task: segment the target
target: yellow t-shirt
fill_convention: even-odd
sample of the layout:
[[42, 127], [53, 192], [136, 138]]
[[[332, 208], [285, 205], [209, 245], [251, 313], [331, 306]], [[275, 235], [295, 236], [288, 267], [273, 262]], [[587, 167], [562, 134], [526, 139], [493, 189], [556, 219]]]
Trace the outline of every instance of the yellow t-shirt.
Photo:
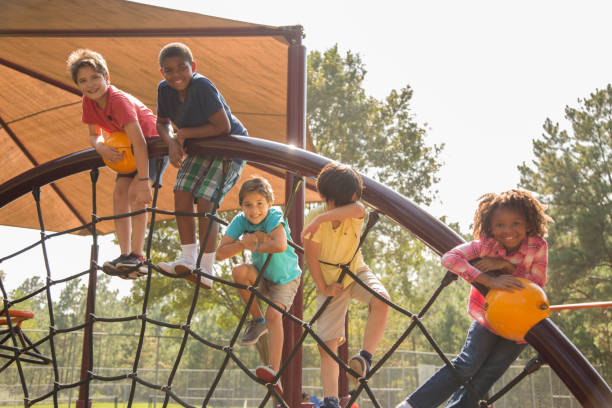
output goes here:
[[[361, 235], [364, 218], [349, 218], [342, 221], [340, 225], [334, 229], [331, 222], [327, 222], [321, 223], [318, 230], [311, 238], [312, 241], [320, 244], [320, 248], [318, 256], [318, 260], [336, 264], [343, 264], [351, 260], [358, 246]], [[325, 264], [320, 262], [321, 271], [326, 284], [330, 284], [336, 282], [341, 272], [340, 268]], [[349, 269], [355, 274], [365, 266], [365, 264], [360, 249], [350, 263]], [[306, 225], [318, 215], [326, 211], [325, 207], [313, 210], [309, 213], [306, 221]], [[353, 279], [348, 275], [344, 277], [342, 283], [345, 288], [353, 282]]]

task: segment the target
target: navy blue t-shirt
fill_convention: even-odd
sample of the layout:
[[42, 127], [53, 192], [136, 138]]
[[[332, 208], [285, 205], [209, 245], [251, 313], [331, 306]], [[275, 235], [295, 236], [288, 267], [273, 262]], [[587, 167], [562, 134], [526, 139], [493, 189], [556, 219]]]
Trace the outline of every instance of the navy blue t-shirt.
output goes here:
[[209, 118], [223, 107], [229, 120], [231, 128], [230, 134], [247, 136], [248, 134], [246, 129], [238, 119], [233, 115], [224, 98], [212, 82], [201, 74], [194, 72], [191, 80], [188, 86], [184, 102], [181, 102], [178, 92], [173, 88], [164, 80], [159, 83], [158, 88], [157, 116], [164, 118], [169, 118], [177, 128], [194, 127], [205, 125], [209, 123]]

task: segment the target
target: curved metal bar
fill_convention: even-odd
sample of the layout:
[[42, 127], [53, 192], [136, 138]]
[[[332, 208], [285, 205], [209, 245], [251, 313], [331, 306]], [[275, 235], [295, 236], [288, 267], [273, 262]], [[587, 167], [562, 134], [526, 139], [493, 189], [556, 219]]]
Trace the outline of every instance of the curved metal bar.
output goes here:
[[[274, 166], [306, 176], [316, 176], [322, 167], [332, 160], [311, 152], [288, 145], [262, 139], [239, 136], [206, 138], [188, 144], [189, 152], [210, 155], [220, 155], [229, 158], [241, 158], [255, 162]], [[443, 253], [463, 242], [462, 238], [451, 229], [413, 203], [409, 199], [368, 177], [362, 174], [365, 187], [363, 200], [410, 231], [438, 254]], [[90, 169], [105, 165], [93, 148], [67, 155], [34, 168], [0, 185], [0, 208], [30, 191], [37, 186], [42, 186], [67, 176]], [[162, 142], [149, 145], [149, 153], [151, 157], [158, 157], [167, 154], [167, 148]]]
[[601, 376], [575, 346], [549, 318], [545, 318], [529, 330], [525, 338], [539, 353], [565, 384], [583, 407], [588, 408], [612, 407], [612, 391], [608, 385]]

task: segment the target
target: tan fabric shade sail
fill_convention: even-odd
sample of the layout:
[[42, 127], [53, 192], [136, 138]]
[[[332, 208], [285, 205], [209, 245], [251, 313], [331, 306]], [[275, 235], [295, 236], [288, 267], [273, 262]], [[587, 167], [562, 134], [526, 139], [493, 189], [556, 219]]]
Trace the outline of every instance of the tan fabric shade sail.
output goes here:
[[[112, 84], [138, 98], [155, 111], [157, 86], [161, 78], [157, 57], [161, 47], [171, 41], [185, 42], [193, 52], [199, 72], [210, 78], [221, 91], [235, 115], [243, 122], [251, 136], [285, 143], [287, 138], [288, 51], [290, 43], [301, 38], [301, 27], [270, 27], [117, 0], [5, 0], [0, 7], [0, 141], [4, 153], [0, 185], [34, 167], [71, 153], [90, 148], [86, 127], [81, 121], [81, 98], [66, 69], [65, 61], [72, 51], [79, 48], [87, 48], [100, 52], [108, 63]], [[91, 184], [89, 173], [85, 172], [42, 187], [41, 201], [46, 230], [62, 231], [91, 220]], [[29, 195], [20, 198], [0, 209], [0, 224], [31, 228], [40, 228], [33, 199]], [[98, 184], [98, 214], [102, 216], [112, 215], [112, 193], [114, 185], [114, 172], [102, 167]], [[176, 177], [176, 170], [170, 166], [164, 176], [158, 208], [173, 210], [172, 186]], [[272, 182], [278, 203], [284, 203], [285, 183], [281, 173], [273, 175], [248, 165], [240, 182], [255, 173], [265, 175]], [[237, 207], [237, 191], [235, 187], [223, 203], [222, 210]], [[102, 233], [113, 231], [113, 223], [105, 222], [98, 227]], [[317, 194], [307, 190], [307, 200], [318, 200]]]

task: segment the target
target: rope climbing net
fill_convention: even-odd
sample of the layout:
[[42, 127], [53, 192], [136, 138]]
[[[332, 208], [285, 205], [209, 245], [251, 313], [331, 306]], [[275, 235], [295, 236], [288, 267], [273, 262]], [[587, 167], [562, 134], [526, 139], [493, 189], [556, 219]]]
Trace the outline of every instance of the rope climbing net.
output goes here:
[[[9, 327], [0, 333], [0, 356], [8, 360], [0, 366], [0, 372], [15, 362], [23, 394], [24, 406], [29, 407], [52, 397], [54, 407], [58, 407], [58, 395], [61, 391], [78, 387], [85, 390], [83, 400], [88, 401], [90, 397], [89, 388], [93, 381], [110, 382], [130, 380], [128, 407], [133, 404], [137, 387], [144, 387], [164, 393], [164, 408], [172, 401], [186, 407], [194, 407], [173, 391], [173, 384], [189, 341], [194, 341], [226, 354], [200, 406], [208, 406], [223, 375], [231, 360], [252, 380], [267, 388], [267, 392], [258, 406], [264, 407], [273, 395], [284, 408], [288, 406], [274, 385], [287, 371], [288, 366], [309, 336], [338, 363], [342, 370], [355, 377], [360, 376], [327, 347], [312, 327], [331, 301], [330, 296], [309, 320], [302, 320], [278, 306], [256, 289], [273, 254], [269, 254], [255, 283], [251, 286], [242, 285], [202, 271], [200, 265], [203, 250], [199, 254], [195, 269], [192, 273], [238, 289], [247, 289], [251, 294], [228, 344], [218, 344], [195, 332], [192, 325], [200, 292], [200, 285], [194, 285], [193, 297], [185, 320], [179, 325], [148, 317], [152, 274], [158, 273], [171, 278], [181, 278], [188, 274], [174, 275], [166, 273], [151, 261], [152, 239], [154, 235], [157, 214], [205, 217], [227, 226], [227, 222], [217, 214], [219, 205], [215, 202], [211, 213], [191, 213], [166, 211], [157, 208], [159, 179], [154, 190], [152, 206], [144, 210], [113, 216], [102, 217], [97, 215], [96, 196], [96, 185], [98, 177], [98, 169], [93, 169], [90, 173], [92, 185], [92, 221], [78, 227], [55, 233], [46, 233], [41, 201], [40, 188], [35, 188], [32, 193], [36, 204], [41, 237], [39, 241], [0, 259], [0, 264], [37, 246], [41, 246], [46, 272], [46, 285], [18, 299], [9, 299], [4, 283], [0, 278], [0, 290], [4, 299], [0, 318], [8, 316], [21, 304], [34, 296], [45, 293], [47, 299], [49, 318], [49, 331], [36, 342], [22, 341], [18, 321], [7, 317], [3, 322]], [[91, 284], [99, 270], [97, 249], [98, 237], [96, 226], [100, 222], [139, 214], [145, 211], [151, 213], [151, 217], [146, 245], [146, 264], [148, 268], [141, 312], [136, 315], [113, 318], [97, 316], [95, 309], [95, 301], [89, 300], [88, 312], [83, 323], [67, 328], [56, 328], [51, 291], [52, 286], [89, 275]], [[140, 321], [138, 341], [131, 369], [121, 375], [105, 376], [98, 373], [93, 358], [85, 359], [80, 380], [72, 383], [61, 382], [58, 364], [56, 337], [61, 334], [84, 330], [84, 345], [92, 357], [94, 353], [94, 326], [98, 323]], [[277, 374], [270, 383], [263, 383], [241, 360], [235, 351], [235, 345], [247, 319], [251, 305], [258, 299], [282, 313], [283, 317], [290, 320], [301, 328], [302, 334], [297, 343], [287, 354]], [[442, 360], [452, 371], [457, 379], [470, 393], [477, 393], [469, 383], [463, 380], [427, 330], [422, 319], [445, 287], [456, 280], [456, 276], [448, 271], [432, 295], [419, 312], [413, 313], [390, 301], [367, 286], [349, 267], [350, 263], [334, 265], [342, 269], [338, 282], [348, 275], [359, 285], [410, 321], [406, 329], [365, 376], [359, 379], [359, 385], [353, 392], [347, 406], [351, 405], [364, 391], [376, 408], [381, 406], [369, 383], [408, 336], [418, 328]], [[166, 381], [162, 384], [148, 381], [139, 375], [138, 368], [143, 354], [145, 334], [150, 325], [182, 331], [182, 336], [177, 354]], [[58, 236], [77, 232], [89, 229], [93, 242], [91, 269], [57, 280], [53, 279], [46, 245], [47, 241]], [[30, 388], [24, 372], [24, 363], [51, 363], [54, 378], [52, 390], [40, 395], [31, 395]], [[537, 357], [529, 362], [520, 374], [494, 395], [487, 399], [477, 394], [481, 407], [486, 407], [506, 393], [524, 377], [538, 369], [543, 362]], [[360, 240], [358, 251], [379, 218], [379, 212], [371, 212]], [[291, 209], [293, 198], [303, 178], [295, 177], [293, 193], [287, 202], [285, 213]], [[45, 343], [50, 351], [50, 357], [42, 356], [37, 348]], [[207, 241], [214, 223], [210, 222], [203, 242]], [[293, 242], [288, 243], [298, 252], [303, 253], [302, 248]]]

